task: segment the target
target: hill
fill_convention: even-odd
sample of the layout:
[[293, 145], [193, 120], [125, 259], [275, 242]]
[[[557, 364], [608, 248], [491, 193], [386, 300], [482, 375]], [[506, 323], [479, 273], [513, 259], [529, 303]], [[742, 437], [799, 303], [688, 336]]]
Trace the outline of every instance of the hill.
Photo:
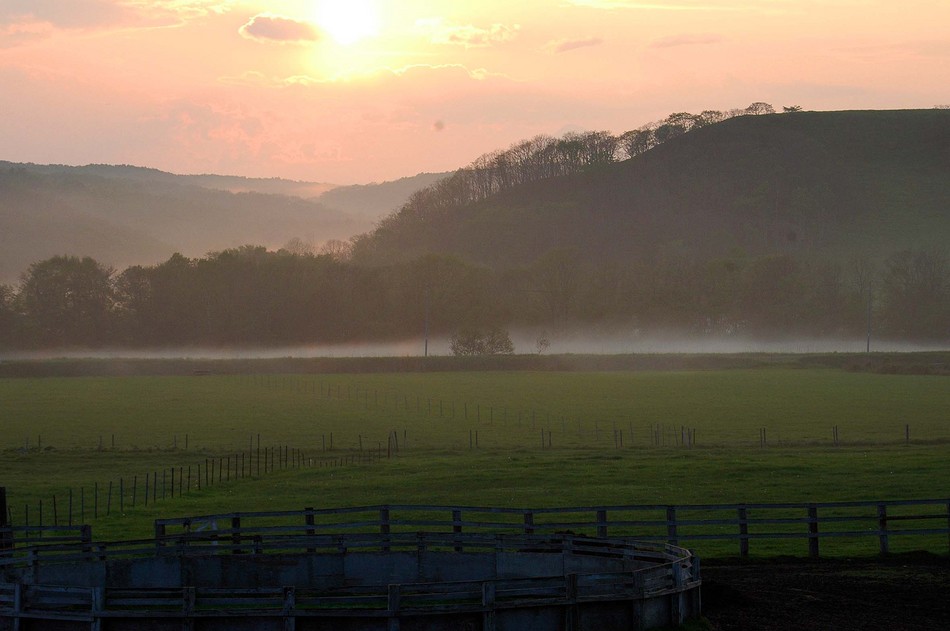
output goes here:
[[93, 165], [79, 166], [20, 164], [0, 161], [0, 282], [11, 283], [34, 262], [60, 254], [89, 256], [116, 268], [137, 264], [155, 264], [178, 252], [193, 258], [212, 251], [248, 244], [261, 245], [276, 249], [295, 238], [318, 245], [328, 239], [344, 239], [371, 228], [374, 222], [401, 205], [415, 188], [426, 186], [441, 176], [428, 174], [389, 183], [341, 187], [323, 183], [213, 175], [180, 175], [134, 166]]
[[314, 202], [284, 195], [228, 192], [194, 185], [158, 173], [153, 177], [106, 176], [78, 171], [47, 171], [16, 167], [0, 169], [0, 281], [10, 282], [34, 262], [59, 254], [89, 255], [106, 264], [117, 267], [160, 262], [176, 252], [197, 257], [211, 251], [250, 243], [278, 247], [294, 238], [317, 242], [333, 238], [346, 238], [365, 224]]
[[625, 263], [675, 256], [701, 260], [787, 255], [842, 260], [861, 258], [879, 259], [902, 249], [946, 246], [950, 238], [950, 110], [895, 111], [801, 112], [755, 116], [740, 116], [678, 136], [628, 160], [598, 166], [580, 173], [516, 186], [480, 201], [424, 212], [403, 208], [358, 242], [357, 259], [374, 263], [408, 259], [432, 252], [454, 255], [470, 262], [500, 268], [532, 263], [554, 249], [574, 249], [583, 260]]
[[401, 178], [394, 181], [362, 185], [342, 186], [333, 188], [321, 194], [317, 199], [322, 204], [328, 207], [340, 210], [356, 217], [374, 222], [391, 213], [404, 203], [413, 192], [431, 185], [450, 174], [446, 173], [423, 173], [414, 176]]
[[[946, 345], [950, 334], [950, 111], [782, 113], [754, 104], [724, 120], [722, 112], [681, 113], [615, 138], [603, 131], [534, 138], [489, 155], [409, 195], [399, 209], [353, 240], [352, 256], [310, 256], [297, 246], [274, 251], [294, 236], [310, 242], [353, 233], [360, 222], [309, 199], [208, 189], [133, 170], [134, 178], [12, 169], [0, 172], [0, 252], [29, 256], [29, 263], [59, 253], [88, 253], [109, 266], [153, 254], [165, 263], [111, 274], [92, 260], [56, 256], [33, 268], [17, 288], [0, 286], [0, 347], [34, 348], [101, 346], [285, 345], [410, 339], [426, 331], [455, 342], [491, 338], [505, 341], [505, 327], [536, 343], [537, 353], [579, 334], [609, 341], [653, 337], [863, 340], [872, 329], [875, 340]], [[410, 181], [343, 191], [352, 200], [412, 187]], [[175, 249], [191, 257], [245, 243], [264, 245], [213, 252], [200, 259], [168, 256]]]
[[199, 187], [235, 193], [243, 193], [248, 192], [281, 195], [304, 198], [315, 198], [337, 186], [333, 184], [291, 180], [280, 178], [253, 178], [212, 174], [184, 175], [169, 173], [157, 169], [130, 165], [117, 165], [95, 164], [80, 166], [56, 165], [41, 165], [30, 163], [17, 163], [0, 161], [0, 170], [21, 169], [31, 172], [48, 175], [61, 174], [131, 180], [149, 184], [191, 185]]

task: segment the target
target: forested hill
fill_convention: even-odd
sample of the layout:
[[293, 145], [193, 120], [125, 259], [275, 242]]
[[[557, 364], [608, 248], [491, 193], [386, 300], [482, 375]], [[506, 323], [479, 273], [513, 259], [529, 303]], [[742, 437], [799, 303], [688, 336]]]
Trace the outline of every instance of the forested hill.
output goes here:
[[[616, 137], [604, 132], [533, 138], [491, 154], [409, 195], [399, 211], [382, 220], [375, 231], [318, 254], [305, 248], [240, 247], [198, 255], [164, 255], [161, 263], [118, 270], [100, 254], [55, 256], [36, 248], [17, 286], [0, 283], [0, 348], [255, 346], [417, 339], [424, 331], [466, 342], [458, 348], [477, 349], [479, 339], [504, 352], [507, 328], [537, 339], [537, 353], [571, 331], [619, 332], [624, 338], [671, 332], [702, 337], [828, 338], [853, 340], [865, 337], [870, 320], [876, 339], [948, 344], [950, 332], [950, 111], [862, 112], [770, 114], [771, 106], [757, 104], [734, 112], [680, 113]], [[133, 181], [13, 171], [0, 172], [0, 221], [21, 220], [34, 226], [33, 244], [47, 244], [78, 235], [133, 247], [138, 229], [162, 227], [186, 235], [200, 225], [226, 235], [243, 221], [313, 218], [314, 202], [284, 197], [166, 186], [154, 189]], [[0, 255], [28, 239], [14, 239], [0, 222]], [[79, 221], [96, 213], [98, 224]], [[33, 187], [32, 178], [54, 178]]]
[[[457, 189], [477, 186], [484, 176], [498, 178], [500, 169], [545, 169], [544, 160], [562, 157], [543, 148], [522, 162], [487, 160], [457, 174], [455, 187], [432, 188], [357, 241], [356, 259], [373, 263], [410, 259], [428, 251], [454, 255], [470, 262], [500, 268], [532, 263], [553, 250], [573, 249], [585, 261], [644, 262], [673, 257], [703, 260], [788, 255], [844, 261], [860, 258], [880, 259], [904, 249], [926, 249], [950, 244], [950, 110], [904, 111], [799, 112], [737, 117], [680, 134], [626, 161], [597, 164], [568, 176], [535, 179], [482, 198]], [[452, 199], [475, 200], [454, 205]]]

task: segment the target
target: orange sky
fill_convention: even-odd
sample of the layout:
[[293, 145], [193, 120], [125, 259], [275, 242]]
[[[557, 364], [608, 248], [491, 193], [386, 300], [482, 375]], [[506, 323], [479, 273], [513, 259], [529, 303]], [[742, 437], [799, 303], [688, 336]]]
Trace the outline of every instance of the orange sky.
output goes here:
[[312, 180], [342, 184], [388, 180], [421, 172], [455, 170], [485, 153], [538, 134], [560, 135], [571, 130], [627, 131], [673, 112], [744, 107], [757, 100], [815, 110], [921, 108], [950, 103], [950, 1], [944, 0], [508, 0], [438, 1], [413, 0], [0, 0], [0, 159], [20, 162], [137, 164], [179, 173], [213, 173]]

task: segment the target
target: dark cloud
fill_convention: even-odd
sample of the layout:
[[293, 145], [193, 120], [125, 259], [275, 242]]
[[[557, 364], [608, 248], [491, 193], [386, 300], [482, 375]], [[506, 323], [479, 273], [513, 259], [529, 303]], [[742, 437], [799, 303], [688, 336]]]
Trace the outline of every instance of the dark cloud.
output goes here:
[[240, 34], [246, 38], [258, 41], [265, 41], [287, 43], [298, 43], [318, 41], [319, 37], [317, 29], [311, 24], [279, 16], [267, 14], [260, 14], [253, 17], [239, 29]]

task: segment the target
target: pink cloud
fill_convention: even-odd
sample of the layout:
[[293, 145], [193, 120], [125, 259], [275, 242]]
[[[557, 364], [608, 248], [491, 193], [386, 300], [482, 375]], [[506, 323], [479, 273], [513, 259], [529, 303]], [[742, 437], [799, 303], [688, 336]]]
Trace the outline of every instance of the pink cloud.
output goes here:
[[567, 52], [583, 48], [599, 46], [605, 42], [600, 38], [587, 38], [589, 39], [569, 40], [560, 40], [551, 42], [545, 47], [557, 54]]
[[723, 38], [714, 34], [684, 34], [657, 39], [650, 44], [650, 48], [667, 48], [683, 46], [707, 45], [717, 44], [722, 42]]
[[440, 18], [417, 20], [416, 27], [428, 33], [432, 43], [460, 45], [466, 48], [486, 47], [514, 40], [521, 26], [516, 24], [511, 26], [496, 23], [487, 28], [478, 27], [473, 25], [450, 25]]
[[296, 43], [312, 42], [320, 39], [317, 30], [312, 24], [280, 16], [269, 14], [257, 14], [239, 29], [240, 34], [247, 39], [263, 42]]
[[126, 10], [112, 0], [4, 0], [0, 5], [0, 23], [39, 22], [50, 24], [58, 28], [69, 29], [81, 29], [113, 24], [123, 21], [127, 16]]

